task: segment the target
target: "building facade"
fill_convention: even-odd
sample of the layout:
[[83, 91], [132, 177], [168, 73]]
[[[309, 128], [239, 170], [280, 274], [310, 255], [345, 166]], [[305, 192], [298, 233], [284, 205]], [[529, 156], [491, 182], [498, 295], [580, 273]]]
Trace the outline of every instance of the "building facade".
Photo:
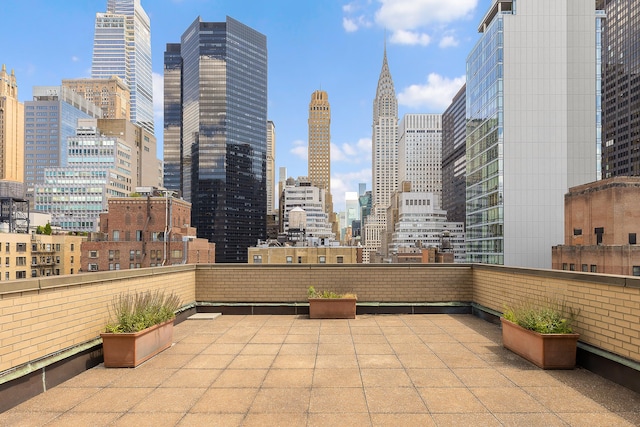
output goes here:
[[248, 264], [356, 264], [361, 262], [361, 255], [362, 248], [343, 246], [305, 247], [299, 246], [274, 246], [263, 245], [256, 247], [248, 248]]
[[637, 70], [640, 65], [640, 47], [636, 44], [640, 34], [640, 23], [638, 19], [640, 12], [640, 0], [599, 0], [599, 6], [607, 17], [602, 20], [602, 58], [602, 151], [602, 178], [617, 176], [640, 176], [640, 105], [638, 98], [640, 91], [640, 81], [637, 77]]
[[275, 125], [273, 121], [269, 120], [267, 122], [267, 139], [266, 162], [267, 186], [266, 190], [267, 200], [267, 211], [269, 215], [273, 215], [277, 214], [275, 203], [277, 199], [276, 188], [277, 181], [276, 180], [275, 160], [276, 146], [276, 138]]
[[[312, 93], [309, 105], [308, 118], [308, 169], [309, 177], [313, 186], [324, 189], [327, 195], [331, 195], [330, 182], [331, 177], [330, 156], [330, 151], [331, 137], [330, 133], [331, 115], [331, 111], [327, 92], [321, 90], [317, 90]], [[325, 213], [332, 213], [333, 207], [325, 206]], [[329, 197], [324, 202], [330, 202]]]
[[449, 221], [465, 223], [466, 205], [465, 197], [466, 179], [466, 83], [457, 93], [449, 106], [442, 115], [442, 208], [447, 211], [447, 217]]
[[82, 244], [81, 271], [97, 271], [120, 270], [182, 264], [215, 263], [215, 245], [204, 239], [196, 237], [196, 229], [189, 227], [191, 204], [183, 200], [159, 194], [145, 197], [116, 197], [108, 199], [108, 211], [100, 214], [100, 233], [91, 233], [88, 240]]
[[0, 73], [0, 180], [4, 180], [20, 182], [24, 182], [24, 106], [18, 99], [18, 87], [16, 77], [14, 71], [7, 73], [6, 67], [3, 63]]
[[0, 254], [2, 261], [0, 265], [0, 281], [73, 274], [80, 273], [80, 262], [81, 244], [87, 237], [64, 234], [55, 234], [51, 235], [22, 233], [0, 233]]
[[107, 11], [96, 13], [91, 77], [95, 79], [109, 79], [116, 75], [128, 86], [130, 93], [130, 120], [146, 129], [150, 133], [154, 134], [153, 90], [151, 36], [150, 21], [139, 0], [107, 0]]
[[565, 197], [564, 236], [564, 244], [552, 247], [553, 269], [595, 272], [599, 273], [640, 276], [640, 246], [638, 246], [640, 229], [640, 177], [614, 177], [570, 188]]
[[281, 233], [290, 233], [294, 229], [296, 233], [300, 233], [299, 240], [306, 241], [311, 238], [320, 239], [333, 239], [336, 237], [332, 230], [329, 215], [324, 211], [326, 190], [313, 186], [309, 178], [305, 177], [300, 177], [296, 180], [288, 178], [282, 193], [280, 202], [281, 216]]
[[106, 209], [108, 197], [127, 197], [134, 191], [136, 175], [135, 150], [124, 140], [115, 136], [103, 136], [97, 125], [97, 120], [87, 118], [86, 122], [81, 119], [75, 136], [68, 138], [67, 166], [48, 168], [44, 169], [44, 181], [35, 185], [35, 212], [51, 213], [51, 225], [67, 230], [81, 232], [92, 232], [98, 230], [99, 215]]
[[198, 17], [182, 35], [180, 44], [168, 44], [165, 53], [165, 132], [164, 136], [166, 189], [180, 191], [184, 199], [192, 203], [192, 223], [198, 230], [198, 235], [216, 243], [216, 262], [247, 262], [247, 249], [266, 237], [267, 200], [266, 196], [267, 94], [267, 57], [266, 36], [227, 16], [226, 22], [204, 22]]
[[400, 122], [398, 129], [398, 182], [411, 182], [412, 191], [433, 193], [440, 201], [442, 193], [442, 114], [406, 114]]
[[[479, 26], [481, 37], [467, 58], [466, 98], [467, 130], [466, 142], [467, 154], [466, 214], [467, 260], [473, 262], [544, 268], [551, 268], [550, 247], [562, 241], [563, 234], [562, 223], [557, 219], [563, 217], [564, 195], [570, 187], [596, 180], [596, 15], [593, 3], [580, 0], [560, 0], [551, 9], [548, 3], [535, 0], [514, 1], [494, 1]], [[539, 36], [531, 37], [533, 30]]]
[[363, 263], [369, 263], [383, 244], [382, 237], [386, 228], [386, 212], [392, 192], [396, 191], [398, 184], [398, 105], [393, 82], [387, 59], [386, 44], [385, 46], [382, 66], [373, 105], [372, 142], [372, 204], [371, 213], [364, 222], [362, 238], [364, 244]]
[[119, 77], [115, 75], [109, 78], [99, 79], [62, 79], [62, 86], [71, 90], [102, 109], [102, 117], [108, 119], [122, 119], [131, 120], [130, 93], [128, 85]]
[[95, 118], [102, 118], [102, 109], [71, 90], [63, 86], [35, 86], [33, 90], [33, 100], [25, 102], [25, 116], [24, 120], [25, 138], [25, 149], [24, 154], [26, 195], [33, 207], [34, 200], [34, 188], [36, 184], [42, 184], [45, 178], [44, 169], [65, 166], [68, 159], [68, 138], [76, 135], [78, 119]]

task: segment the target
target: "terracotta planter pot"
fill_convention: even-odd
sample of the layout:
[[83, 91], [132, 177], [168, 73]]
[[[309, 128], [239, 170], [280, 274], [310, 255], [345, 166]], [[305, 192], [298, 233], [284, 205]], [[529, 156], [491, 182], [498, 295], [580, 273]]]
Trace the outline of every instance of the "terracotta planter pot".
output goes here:
[[313, 319], [319, 318], [332, 319], [355, 319], [356, 313], [356, 298], [309, 298], [309, 316]]
[[504, 347], [526, 359], [543, 369], [574, 369], [576, 361], [576, 351], [579, 334], [575, 333], [567, 334], [542, 334], [523, 328], [518, 325], [501, 317], [502, 329], [502, 337]]
[[134, 333], [101, 333], [103, 344], [104, 363], [105, 367], [135, 367], [164, 350], [170, 347], [172, 343], [174, 318], [168, 321]]

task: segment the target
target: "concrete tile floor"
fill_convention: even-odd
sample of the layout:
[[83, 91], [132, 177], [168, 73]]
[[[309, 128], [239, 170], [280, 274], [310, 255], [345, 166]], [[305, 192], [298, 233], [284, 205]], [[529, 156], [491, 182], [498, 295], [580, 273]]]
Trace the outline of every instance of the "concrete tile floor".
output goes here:
[[98, 366], [0, 415], [0, 426], [112, 425], [117, 426], [404, 426], [629, 426], [640, 425], [640, 395], [582, 369], [570, 371], [543, 371], [501, 347], [500, 327], [469, 315], [380, 315], [360, 316], [354, 320], [312, 320], [302, 316], [220, 316], [215, 319], [188, 320], [175, 327], [174, 346], [135, 369], [108, 369]]

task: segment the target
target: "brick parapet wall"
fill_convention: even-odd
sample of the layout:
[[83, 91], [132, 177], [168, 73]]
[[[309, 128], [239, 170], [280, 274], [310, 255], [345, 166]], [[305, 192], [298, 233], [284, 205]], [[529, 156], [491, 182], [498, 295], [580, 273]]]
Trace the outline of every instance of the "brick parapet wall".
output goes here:
[[306, 302], [308, 286], [314, 286], [316, 290], [330, 290], [341, 293], [356, 293], [360, 302], [400, 302], [413, 303], [436, 302], [470, 302], [473, 295], [470, 265], [433, 266], [419, 265], [402, 266], [393, 264], [375, 265], [357, 264], [353, 265], [228, 265], [197, 265], [196, 301], [240, 303], [253, 303], [260, 302], [285, 303]]
[[501, 313], [504, 304], [512, 304], [523, 299], [554, 295], [564, 298], [572, 306], [581, 308], [577, 328], [583, 342], [640, 363], [640, 278], [548, 270], [535, 270], [493, 266], [471, 265], [286, 265], [282, 266], [217, 264], [177, 266], [95, 273], [6, 282], [0, 283], [0, 373], [71, 347], [96, 339], [109, 317], [108, 308], [113, 297], [124, 291], [173, 290], [188, 304], [196, 301], [219, 303], [306, 303], [307, 288], [313, 284], [314, 288], [357, 293], [359, 302], [402, 303], [473, 302]]
[[97, 338], [110, 318], [109, 310], [113, 297], [125, 292], [153, 291], [157, 290], [174, 291], [185, 304], [193, 303], [195, 299], [195, 269], [192, 265], [175, 267], [155, 268], [64, 276], [11, 282], [0, 286], [0, 373], [7, 370]]
[[474, 265], [473, 270], [473, 301], [485, 307], [502, 312], [505, 305], [516, 304], [521, 301], [534, 300], [550, 297], [565, 301], [567, 305], [579, 311], [575, 330], [581, 334], [580, 341], [640, 363], [640, 279], [627, 276], [619, 276], [549, 270], [542, 270]]

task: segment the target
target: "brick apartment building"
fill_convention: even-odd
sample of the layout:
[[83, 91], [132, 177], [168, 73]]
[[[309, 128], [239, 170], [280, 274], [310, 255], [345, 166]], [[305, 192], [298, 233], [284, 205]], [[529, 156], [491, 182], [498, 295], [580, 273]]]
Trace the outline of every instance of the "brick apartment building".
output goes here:
[[640, 247], [636, 236], [640, 233], [640, 177], [615, 177], [570, 188], [569, 193], [565, 195], [565, 244], [552, 247], [552, 263], [553, 269], [594, 272], [612, 274], [640, 276]]
[[161, 196], [144, 196], [142, 197], [116, 197], [108, 199], [108, 211], [100, 214], [100, 231], [89, 235], [88, 240], [81, 245], [81, 271], [103, 271], [151, 267], [180, 264], [215, 263], [215, 244], [209, 242], [205, 239], [196, 237], [196, 229], [190, 226], [191, 216], [191, 204], [181, 199]]

